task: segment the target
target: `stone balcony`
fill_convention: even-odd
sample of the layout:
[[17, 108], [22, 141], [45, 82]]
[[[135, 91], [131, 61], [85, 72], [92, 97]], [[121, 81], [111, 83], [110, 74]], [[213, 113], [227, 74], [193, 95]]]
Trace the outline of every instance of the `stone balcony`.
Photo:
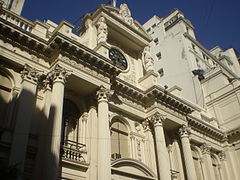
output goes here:
[[65, 140], [62, 146], [61, 153], [62, 160], [65, 160], [77, 163], [86, 163], [86, 157], [87, 153], [86, 149], [86, 145], [73, 141], [69, 140], [66, 141]]

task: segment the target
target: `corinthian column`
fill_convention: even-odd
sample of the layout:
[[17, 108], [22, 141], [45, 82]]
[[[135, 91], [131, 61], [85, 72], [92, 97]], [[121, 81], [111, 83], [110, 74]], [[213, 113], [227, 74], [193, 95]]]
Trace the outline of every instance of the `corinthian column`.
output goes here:
[[192, 154], [189, 139], [190, 132], [190, 128], [185, 125], [182, 125], [179, 130], [179, 133], [181, 140], [182, 147], [184, 159], [186, 169], [187, 179], [190, 180], [197, 180], [196, 172], [195, 169]]
[[52, 89], [51, 104], [49, 113], [48, 126], [48, 140], [47, 140], [49, 147], [47, 147], [47, 159], [44, 166], [46, 169], [44, 173], [44, 179], [49, 180], [58, 180], [59, 170], [60, 148], [61, 139], [62, 123], [63, 100], [64, 96], [64, 87], [66, 79], [70, 74], [67, 70], [58, 65], [56, 65], [54, 69], [48, 76], [49, 79], [52, 83]]
[[205, 143], [206, 144], [203, 144], [200, 148], [202, 152], [203, 158], [204, 169], [206, 174], [206, 180], [215, 180], [215, 178], [214, 169], [213, 169], [211, 156], [210, 154], [211, 146]]
[[97, 90], [98, 108], [98, 180], [110, 180], [111, 178], [111, 158], [110, 160], [111, 154], [111, 147], [110, 132], [108, 111], [109, 111], [108, 101], [111, 94], [110, 90], [106, 89], [102, 85], [98, 91]]
[[32, 115], [35, 107], [35, 101], [37, 84], [39, 76], [39, 71], [27, 65], [25, 65], [24, 69], [21, 73], [22, 81], [22, 86], [18, 102], [18, 111], [16, 117], [16, 124], [15, 124], [13, 136], [11, 148], [9, 162], [10, 165], [14, 165], [18, 164], [18, 168], [19, 166], [22, 171], [24, 170], [24, 164], [27, 148], [29, 134], [29, 130], [31, 122]]
[[159, 111], [152, 116], [148, 118], [148, 122], [149, 120], [152, 124], [154, 128], [155, 134], [155, 141], [157, 153], [158, 162], [157, 160], [158, 165], [158, 169], [160, 177], [160, 180], [169, 180], [171, 179], [170, 170], [170, 165], [168, 151], [167, 151], [165, 139], [163, 127], [163, 123], [165, 119], [161, 113], [160, 115]]

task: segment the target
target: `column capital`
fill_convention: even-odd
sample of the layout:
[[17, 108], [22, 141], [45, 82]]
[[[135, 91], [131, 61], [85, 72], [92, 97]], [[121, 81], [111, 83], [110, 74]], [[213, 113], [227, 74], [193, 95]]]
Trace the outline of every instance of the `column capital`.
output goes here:
[[87, 122], [88, 118], [88, 113], [86, 112], [84, 112], [82, 116], [82, 120], [83, 122]]
[[218, 153], [218, 156], [221, 161], [225, 161], [226, 159], [226, 153], [223, 151], [222, 151]]
[[182, 125], [179, 129], [179, 131], [178, 132], [181, 138], [185, 137], [189, 137], [189, 136], [191, 133], [191, 128], [185, 125]]
[[98, 102], [103, 101], [108, 101], [112, 94], [113, 94], [111, 90], [108, 89], [103, 86], [100, 86], [100, 87], [96, 94], [98, 101]]
[[156, 112], [156, 113], [149, 117], [148, 116], [148, 121], [152, 123], [154, 127], [155, 126], [160, 126], [158, 125], [162, 126], [162, 125], [165, 120], [165, 116], [167, 116], [159, 113], [159, 112]]
[[57, 65], [56, 64], [54, 68], [47, 76], [47, 80], [48, 78], [49, 82], [53, 82], [51, 83], [57, 82], [57, 81], [62, 83], [65, 84], [66, 80], [69, 75], [71, 75], [71, 71], [68, 70], [62, 67], [58, 64]]
[[28, 80], [35, 83], [38, 83], [39, 78], [41, 75], [42, 71], [40, 71], [32, 67], [27, 64], [26, 65], [25, 63], [24, 68], [21, 72], [20, 71], [22, 79], [24, 80]]
[[204, 144], [200, 146], [200, 147], [202, 154], [209, 154], [210, 155], [211, 146], [208, 144], [204, 143]]

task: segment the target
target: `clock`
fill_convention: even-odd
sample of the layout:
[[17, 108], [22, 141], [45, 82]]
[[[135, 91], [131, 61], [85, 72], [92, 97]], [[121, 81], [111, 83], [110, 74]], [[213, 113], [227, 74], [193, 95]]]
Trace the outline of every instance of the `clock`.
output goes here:
[[109, 57], [115, 65], [123, 70], [126, 70], [128, 66], [127, 61], [124, 55], [118, 50], [114, 48], [111, 48], [109, 51]]

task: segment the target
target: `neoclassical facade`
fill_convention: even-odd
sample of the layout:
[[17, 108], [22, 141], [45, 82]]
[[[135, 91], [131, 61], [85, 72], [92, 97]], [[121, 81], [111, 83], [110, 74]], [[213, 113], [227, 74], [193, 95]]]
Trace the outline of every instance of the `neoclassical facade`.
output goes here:
[[[8, 169], [15, 168], [17, 179], [50, 180], [65, 179], [74, 180], [235, 180], [239, 178], [240, 157], [239, 130], [240, 125], [239, 82], [240, 73], [237, 53], [232, 49], [225, 51], [218, 47], [209, 52], [194, 38], [193, 27], [177, 9], [164, 18], [153, 17], [143, 26], [133, 18], [127, 4], [122, 4], [118, 7], [107, 5], [101, 5], [95, 11], [84, 16], [82, 25], [77, 28], [77, 33], [73, 33], [74, 26], [63, 20], [59, 25], [49, 20], [31, 22], [20, 15], [24, 1], [9, 1], [5, 0], [1, 2], [0, 17], [0, 162], [2, 167]], [[204, 51], [205, 58], [210, 62], [197, 61], [194, 51]], [[167, 69], [166, 60], [175, 61], [178, 70], [186, 75], [178, 74], [174, 65]], [[187, 23], [189, 33], [178, 33]], [[159, 47], [153, 34], [159, 35], [161, 47]], [[185, 48], [181, 49], [175, 41], [182, 43]], [[195, 49], [189, 49], [188, 42], [193, 44]], [[156, 51], [163, 49], [161, 58]], [[185, 59], [182, 64], [177, 61], [181, 58]], [[185, 61], [189, 61], [190, 65], [186, 68]], [[0, 176], [11, 176], [3, 172]], [[158, 58], [165, 59], [162, 63]]]

